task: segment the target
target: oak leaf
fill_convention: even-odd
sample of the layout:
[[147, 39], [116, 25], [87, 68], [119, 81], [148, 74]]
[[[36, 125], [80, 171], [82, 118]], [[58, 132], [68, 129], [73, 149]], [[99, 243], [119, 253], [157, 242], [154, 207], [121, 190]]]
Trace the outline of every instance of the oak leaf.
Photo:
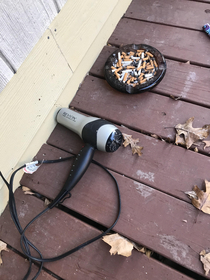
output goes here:
[[185, 146], [186, 145], [185, 140], [183, 137], [177, 134], [176, 135], [175, 144], [178, 145]]
[[210, 181], [209, 183], [206, 179], [205, 181], [205, 191], [202, 190], [197, 187], [199, 186], [194, 186], [193, 189], [193, 191], [189, 192], [185, 192], [191, 200], [192, 204], [198, 209], [205, 213], [210, 214]]
[[115, 234], [107, 235], [102, 238], [102, 240], [111, 246], [110, 252], [111, 256], [112, 254], [114, 255], [116, 254], [121, 255], [127, 257], [131, 256], [133, 248], [133, 244], [127, 239], [121, 236], [117, 233]]
[[209, 275], [208, 274], [210, 270], [210, 254], [209, 250], [202, 250], [200, 253], [200, 259], [203, 264], [204, 269], [205, 271], [205, 275]]
[[24, 194], [28, 195], [26, 194], [30, 195], [34, 195], [34, 193], [32, 192], [30, 188], [23, 186], [22, 185], [22, 189], [24, 193]]
[[201, 128], [196, 128], [192, 127], [192, 124], [194, 120], [194, 117], [192, 117], [188, 119], [185, 124], [179, 124], [175, 126], [176, 131], [179, 136], [183, 134], [186, 144], [187, 149], [189, 149], [192, 145], [193, 144], [198, 141], [207, 138], [210, 132], [210, 125], [205, 125]]
[[8, 247], [7, 249], [7, 244], [2, 241], [0, 241], [0, 265], [4, 264], [3, 263], [1, 255], [1, 251], [4, 251], [2, 250], [9, 252]]
[[133, 139], [132, 136], [133, 135], [128, 135], [124, 133], [122, 133], [124, 141], [123, 144], [124, 147], [128, 147], [126, 146], [130, 145], [132, 150], [132, 154], [133, 154], [137, 153], [139, 157], [140, 156], [142, 155], [142, 152], [141, 152], [143, 148], [143, 147], [137, 145], [137, 144], [139, 141], [138, 137], [137, 139]]

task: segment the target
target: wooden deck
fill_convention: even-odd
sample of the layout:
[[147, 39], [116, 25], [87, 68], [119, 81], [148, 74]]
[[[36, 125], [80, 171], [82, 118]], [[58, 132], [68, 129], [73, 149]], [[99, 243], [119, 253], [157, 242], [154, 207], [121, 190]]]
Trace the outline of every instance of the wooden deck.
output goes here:
[[[195, 117], [194, 127], [200, 127], [210, 123], [210, 38], [202, 30], [202, 26], [210, 20], [210, 1], [162, 0], [158, 1], [146, 0], [134, 0], [120, 21], [100, 55], [81, 85], [70, 106], [83, 113], [109, 120], [118, 126], [121, 131], [139, 139], [139, 143], [143, 148], [143, 156], [132, 155], [130, 149], [121, 147], [117, 152], [110, 154], [96, 151], [94, 159], [106, 166], [114, 175], [119, 183], [122, 199], [122, 213], [119, 221], [113, 230], [136, 243], [145, 247], [154, 252], [150, 258], [134, 249], [131, 257], [127, 258], [118, 255], [110, 256], [109, 251], [110, 247], [101, 240], [94, 243], [60, 261], [45, 264], [42, 273], [38, 279], [67, 279], [116, 279], [169, 280], [210, 279], [210, 273], [206, 277], [198, 255], [202, 250], [210, 247], [210, 216], [198, 211], [191, 203], [184, 192], [190, 191], [195, 184], [202, 188], [205, 179], [210, 181], [209, 147], [204, 150], [203, 145], [198, 147], [198, 152], [194, 151], [195, 145], [189, 150], [175, 144], [175, 125], [186, 122], [188, 118]], [[115, 218], [117, 209], [117, 198], [113, 183], [105, 172], [95, 165], [91, 165], [78, 184], [72, 191], [72, 197], [64, 201], [63, 205], [50, 211], [31, 226], [27, 232], [27, 236], [40, 250], [45, 258], [58, 255], [95, 236], [111, 225]], [[167, 72], [161, 83], [151, 91], [135, 95], [123, 94], [111, 88], [104, 79], [103, 67], [108, 56], [121, 44], [144, 43], [154, 46], [163, 53], [167, 61]], [[28, 264], [21, 252], [19, 235], [12, 221], [8, 206], [0, 218], [0, 239], [8, 244], [9, 252], [2, 251], [3, 264], [0, 268], [0, 280], [21, 280], [28, 269]], [[49, 199], [53, 199], [62, 187], [71, 167], [70, 161], [51, 165], [43, 165], [32, 175], [24, 175], [20, 184]], [[78, 153], [84, 143], [78, 136], [58, 124], [46, 143], [40, 149], [34, 159], [53, 159]], [[31, 195], [26, 195], [19, 188], [15, 193], [19, 218], [23, 227], [37, 214], [46, 207], [42, 199]], [[33, 265], [33, 273], [37, 272], [37, 266]], [[158, 135], [158, 140], [150, 135]], [[176, 100], [170, 96], [180, 98]]]

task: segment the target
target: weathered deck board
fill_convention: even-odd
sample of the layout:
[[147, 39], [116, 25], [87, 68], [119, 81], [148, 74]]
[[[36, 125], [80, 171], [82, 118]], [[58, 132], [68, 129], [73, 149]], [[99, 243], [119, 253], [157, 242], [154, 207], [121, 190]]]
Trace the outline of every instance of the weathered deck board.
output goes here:
[[[109, 251], [110, 247], [100, 240], [84, 248], [70, 256], [65, 258], [61, 261], [45, 264], [46, 267], [59, 276], [65, 279], [149, 279], [163, 279], [167, 275], [168, 279], [176, 280], [180, 279], [188, 280], [189, 278], [140, 253], [133, 251], [132, 256], [128, 258], [120, 256], [110, 256]], [[54, 209], [47, 213], [28, 230], [28, 237], [39, 248], [45, 257], [49, 257], [57, 255], [95, 236], [101, 233], [92, 227], [74, 218], [59, 209]], [[18, 213], [20, 218], [20, 222], [24, 225], [28, 221], [45, 207], [43, 202], [32, 196], [24, 195], [20, 189], [16, 191], [16, 197]], [[14, 247], [20, 250], [19, 237], [13, 225], [7, 208], [3, 216], [0, 217], [1, 223], [1, 238]], [[9, 230], [14, 232], [13, 236], [7, 234]]]
[[[202, 268], [199, 259], [199, 252], [208, 245], [210, 240], [208, 230], [210, 224], [209, 217], [201, 212], [198, 216], [197, 210], [190, 204], [162, 193], [154, 189], [118, 174], [114, 173], [120, 187], [122, 202], [122, 212], [121, 217], [114, 229], [122, 235], [159, 253], [193, 271], [203, 274]], [[115, 217], [117, 209], [117, 197], [115, 187], [113, 182], [105, 172], [95, 165], [91, 165], [82, 179], [72, 191], [72, 197], [64, 202], [64, 205], [106, 226], [110, 225]], [[61, 166], [57, 165], [53, 167], [46, 165], [41, 168], [31, 176], [26, 174], [22, 180], [22, 184], [52, 199], [59, 191], [64, 183], [69, 171], [71, 167], [71, 163], [66, 162]], [[66, 154], [55, 148], [44, 145], [38, 154], [38, 158], [42, 158], [43, 153], [48, 158], [58, 158]], [[202, 228], [203, 233], [201, 241], [197, 233]], [[130, 162], [127, 158], [127, 166]], [[152, 174], [148, 175], [152, 178]]]
[[[141, 94], [136, 94], [132, 95], [121, 93], [109, 86], [105, 80], [90, 76], [87, 76], [81, 86], [71, 103], [72, 106], [89, 114], [92, 114], [131, 128], [135, 130], [141, 130], [151, 134], [155, 134], [161, 137], [169, 138], [173, 143], [175, 140], [175, 136], [176, 132], [174, 128], [177, 124], [181, 123], [183, 124], [191, 117], [195, 117], [193, 125], [195, 127], [201, 127], [210, 122], [209, 117], [209, 109], [196, 105], [177, 100], [150, 92], [146, 92]], [[208, 149], [204, 150], [208, 153]], [[201, 150], [204, 151], [201, 145]]]
[[209, 13], [204, 11], [209, 10], [209, 4], [207, 3], [195, 2], [191, 1], [169, 0], [166, 1], [162, 0], [158, 1], [148, 0], [138, 1], [140, 0], [133, 0], [131, 4], [125, 14], [125, 16], [130, 18], [143, 20], [156, 23], [161, 23], [167, 25], [171, 25], [179, 27], [202, 30], [202, 26], [209, 21]]
[[[122, 44], [132, 44], [130, 43], [140, 44], [142, 43], [150, 45], [158, 49], [163, 55], [167, 56], [176, 60], [185, 61], [190, 61], [197, 64], [204, 65], [209, 67], [210, 65], [209, 49], [210, 45], [209, 37], [202, 31], [196, 31], [190, 30], [158, 24], [136, 20], [125, 18], [121, 19], [113, 33], [108, 41], [109, 44], [114, 45], [120, 46]], [[199, 55], [197, 54], [199, 49]]]
[[[179, 97], [183, 100], [201, 105], [206, 107], [210, 107], [210, 69], [184, 63], [174, 61], [167, 59], [167, 70], [163, 80], [151, 91], [159, 93], [169, 96], [172, 95], [176, 97]], [[102, 51], [92, 68], [90, 70], [90, 75], [94, 75], [99, 77], [104, 78], [104, 70], [103, 68], [107, 59], [116, 48], [105, 46]]]
[[[2, 254], [3, 263], [0, 268], [0, 279], [3, 280], [11, 280], [9, 279], [16, 280], [22, 280], [25, 275], [27, 272], [29, 265], [28, 261], [19, 255], [10, 250], [9, 252], [4, 251], [0, 254]], [[42, 270], [39, 276], [38, 280], [55, 280], [58, 278], [55, 278], [46, 272]], [[32, 265], [32, 268], [31, 277], [34, 277], [37, 272], [38, 272], [38, 268], [34, 265]]]

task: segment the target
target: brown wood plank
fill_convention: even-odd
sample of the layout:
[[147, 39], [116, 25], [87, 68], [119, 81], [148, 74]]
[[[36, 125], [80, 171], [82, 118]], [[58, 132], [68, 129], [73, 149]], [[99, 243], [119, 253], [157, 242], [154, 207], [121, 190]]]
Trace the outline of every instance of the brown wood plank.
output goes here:
[[[132, 256], [128, 258], [120, 256], [110, 256], [109, 251], [110, 247], [101, 240], [97, 241], [87, 247], [60, 261], [45, 264], [46, 267], [64, 279], [141, 279], [156, 280], [163, 279], [167, 275], [168, 279], [178, 280], [179, 279], [189, 280], [190, 278], [179, 273], [152, 259], [147, 258], [146, 256], [134, 250]], [[64, 212], [57, 209], [54, 209], [47, 213], [28, 230], [28, 237], [35, 245], [37, 244], [44, 257], [49, 257], [57, 255], [81, 243], [94, 236], [98, 235], [101, 232], [72, 217]], [[20, 189], [15, 193], [20, 221], [23, 225], [44, 208], [43, 202], [32, 196], [24, 195]], [[19, 241], [19, 237], [10, 217], [8, 207], [0, 218], [1, 224], [1, 237], [14, 247], [20, 249]], [[8, 232], [13, 232], [13, 234], [8, 234]]]
[[158, 1], [148, 0], [138, 1], [140, 0], [133, 0], [131, 4], [125, 13], [125, 17], [159, 23], [181, 27], [193, 29], [202, 30], [203, 25], [209, 21], [209, 15], [208, 11], [210, 8], [208, 3], [195, 2], [191, 1], [177, 0], [166, 0], [168, 1], [162, 0]]
[[[163, 193], [118, 174], [114, 173], [120, 187], [122, 202], [122, 213], [120, 219], [114, 229], [118, 232], [134, 241], [147, 247], [186, 267], [191, 270], [203, 275], [203, 270], [199, 260], [199, 252], [208, 245], [210, 240], [208, 230], [210, 223], [209, 217], [202, 213], [198, 213], [196, 209], [190, 204], [179, 200]], [[115, 217], [117, 209], [117, 204], [116, 191], [113, 182], [105, 172], [95, 165], [90, 165], [88, 170], [81, 180], [73, 190], [71, 199], [65, 200], [64, 205], [102, 224], [107, 226], [111, 224]], [[32, 189], [52, 199], [59, 191], [64, 183], [69, 171], [71, 167], [69, 163], [65, 162], [65, 167], [57, 165], [53, 167], [44, 164], [37, 172], [32, 175], [23, 175], [22, 184], [26, 185]], [[42, 157], [43, 152], [49, 158], [64, 157], [64, 152], [44, 145], [38, 154], [38, 158]], [[179, 188], [178, 174], [177, 176], [177, 188]], [[202, 227], [202, 239], [199, 233]], [[152, 178], [152, 174], [148, 174], [148, 177]], [[118, 158], [119, 163], [122, 158]], [[137, 164], [137, 158], [134, 163]], [[129, 165], [127, 160], [127, 167]]]
[[[29, 265], [28, 261], [16, 253], [12, 252], [14, 251], [9, 250], [9, 252], [3, 251], [2, 250], [1, 256], [2, 254], [3, 263], [0, 268], [0, 279], [3, 280], [22, 280], [26, 273], [27, 273]], [[46, 272], [42, 270], [38, 278], [40, 280], [55, 280], [58, 278], [55, 278]], [[29, 279], [32, 279], [38, 271], [38, 268], [33, 263], [32, 267], [31, 278]]]
[[[127, 134], [132, 135], [134, 139], [139, 138], [139, 145], [144, 147], [142, 156], [138, 158], [137, 156], [131, 156], [131, 149], [121, 147], [119, 150], [112, 154], [95, 151], [95, 159], [102, 163], [107, 167], [115, 171], [125, 175], [133, 179], [184, 200], [189, 201], [184, 192], [191, 190], [194, 185], [202, 186], [204, 180], [206, 179], [210, 181], [209, 172], [209, 157], [182, 148], [133, 131], [126, 128], [120, 127], [121, 131]], [[79, 152], [83, 144], [79, 137], [69, 130], [58, 125], [48, 140], [48, 143], [59, 148], [75, 153]]]
[[[184, 63], [174, 61], [167, 59], [167, 70], [164, 78], [159, 85], [152, 89], [152, 92], [160, 93], [168, 96], [172, 95], [186, 101], [195, 103], [206, 107], [210, 107], [210, 69]], [[99, 77], [104, 78], [104, 66], [107, 59], [116, 48], [105, 46], [90, 71], [90, 75], [94, 75]]]
[[[204, 125], [209, 123], [209, 109], [205, 108], [178, 100], [176, 100], [150, 92], [144, 92], [146, 93], [132, 95], [121, 93], [112, 88], [108, 84], [105, 80], [90, 76], [87, 76], [71, 103], [72, 106], [89, 114], [95, 115], [137, 130], [144, 131], [151, 134], [155, 134], [170, 139], [173, 143], [175, 140], [175, 136], [176, 132], [174, 128], [177, 124], [186, 122], [191, 117], [195, 118], [193, 125], [195, 127], [201, 127]], [[209, 149], [204, 150], [201, 144], [200, 150], [204, 152], [209, 152]]]
[[197, 64], [203, 65], [210, 66], [209, 47], [210, 43], [209, 38], [203, 31], [196, 31], [190, 30], [158, 24], [146, 22], [126, 18], [120, 19], [120, 21], [108, 41], [109, 44], [114, 45], [120, 46], [122, 44], [133, 44], [131, 43], [139, 44], [144, 43], [152, 46], [158, 49], [163, 55], [167, 56], [176, 60], [185, 61], [190, 61]]

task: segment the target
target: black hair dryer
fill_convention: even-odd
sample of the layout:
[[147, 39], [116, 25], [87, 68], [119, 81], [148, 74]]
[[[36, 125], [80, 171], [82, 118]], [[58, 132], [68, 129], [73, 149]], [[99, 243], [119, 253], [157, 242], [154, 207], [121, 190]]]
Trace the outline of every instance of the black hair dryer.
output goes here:
[[85, 145], [78, 154], [73, 164], [69, 175], [62, 189], [55, 199], [47, 207], [52, 208], [57, 204], [69, 193], [81, 178], [87, 169], [93, 157], [95, 149], [106, 152], [113, 152], [117, 150], [121, 145], [123, 140], [122, 133], [114, 125], [109, 122], [105, 120], [93, 117], [88, 117], [67, 108], [63, 108], [58, 111], [56, 118], [57, 122], [76, 133], [83, 139]]

